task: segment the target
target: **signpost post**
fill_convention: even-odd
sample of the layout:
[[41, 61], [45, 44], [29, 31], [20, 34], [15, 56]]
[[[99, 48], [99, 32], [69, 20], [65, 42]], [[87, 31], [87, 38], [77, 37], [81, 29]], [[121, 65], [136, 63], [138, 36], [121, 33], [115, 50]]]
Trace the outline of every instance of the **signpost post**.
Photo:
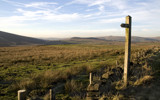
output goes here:
[[126, 88], [127, 84], [128, 70], [130, 67], [130, 62], [131, 48], [131, 20], [132, 20], [131, 16], [127, 15], [129, 16], [126, 16], [126, 23], [125, 24], [123, 23], [122, 22], [121, 27], [125, 28], [125, 36], [126, 34], [125, 39], [125, 52], [124, 67], [124, 78], [123, 76], [124, 80], [124, 85]]

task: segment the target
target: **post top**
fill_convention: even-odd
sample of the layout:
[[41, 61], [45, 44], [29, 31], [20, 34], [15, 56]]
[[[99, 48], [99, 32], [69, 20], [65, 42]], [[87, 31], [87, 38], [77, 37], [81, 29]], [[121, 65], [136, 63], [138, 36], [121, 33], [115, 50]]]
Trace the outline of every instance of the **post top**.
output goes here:
[[127, 17], [131, 17], [129, 14]]
[[17, 92], [26, 92], [26, 90], [20, 90]]

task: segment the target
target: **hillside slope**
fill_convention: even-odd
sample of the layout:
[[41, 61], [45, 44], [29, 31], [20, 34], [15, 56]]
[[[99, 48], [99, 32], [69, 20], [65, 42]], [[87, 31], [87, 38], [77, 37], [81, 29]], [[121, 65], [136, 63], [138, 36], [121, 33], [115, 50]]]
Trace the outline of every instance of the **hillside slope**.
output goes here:
[[34, 38], [23, 36], [13, 34], [5, 32], [0, 31], [0, 46], [9, 46], [24, 45], [36, 45], [45, 44], [46, 42], [46, 41]]

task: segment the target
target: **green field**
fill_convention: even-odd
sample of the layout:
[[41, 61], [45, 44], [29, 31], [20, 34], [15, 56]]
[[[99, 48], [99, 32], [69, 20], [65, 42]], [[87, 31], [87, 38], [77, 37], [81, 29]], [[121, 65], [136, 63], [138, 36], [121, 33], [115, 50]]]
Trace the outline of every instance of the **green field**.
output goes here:
[[[152, 98], [152, 100], [155, 100], [159, 97], [160, 91], [155, 89], [160, 89], [158, 82], [160, 82], [160, 67], [160, 43], [136, 43], [132, 44], [131, 55], [131, 59], [132, 65], [130, 69], [129, 84], [128, 88], [124, 90], [123, 85], [122, 76], [123, 72], [116, 72], [113, 70], [122, 69], [123, 71], [124, 48], [124, 43], [116, 43], [99, 45], [97, 44], [92, 45], [92, 44], [53, 45], [43, 46], [30, 46], [8, 47], [0, 47], [0, 100], [17, 100], [17, 91], [21, 89], [27, 89], [27, 97], [36, 100], [43, 99], [48, 100], [48, 95], [49, 89], [53, 89], [57, 100], [78, 100], [85, 99], [86, 95], [86, 90], [89, 83], [88, 77], [90, 72], [93, 72], [95, 76], [94, 78], [102, 76], [103, 80], [107, 81], [100, 89], [100, 98], [104, 98], [110, 100], [118, 98], [122, 99], [126, 99], [132, 98], [145, 100], [145, 98]], [[108, 75], [113, 75], [113, 77], [108, 77]], [[119, 61], [117, 66], [116, 61]], [[140, 94], [137, 93], [138, 90]], [[153, 94], [149, 93], [152, 92]]]

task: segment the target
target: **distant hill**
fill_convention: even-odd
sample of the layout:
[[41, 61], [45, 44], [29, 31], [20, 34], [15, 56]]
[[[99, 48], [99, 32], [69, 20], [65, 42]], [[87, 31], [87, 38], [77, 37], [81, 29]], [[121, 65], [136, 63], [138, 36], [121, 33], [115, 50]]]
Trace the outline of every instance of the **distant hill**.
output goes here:
[[85, 38], [79, 37], [72, 37], [72, 38], [64, 40], [62, 40], [70, 43], [79, 44], [104, 44], [105, 42], [105, 45], [107, 41], [108, 43], [111, 41], [109, 41], [95, 37], [89, 37]]
[[[71, 38], [70, 41], [75, 41], [73, 42], [77, 43], [75, 42], [80, 43], [86, 42], [84, 43], [89, 42], [93, 42], [91, 43], [96, 42], [101, 42], [99, 41], [103, 42], [101, 41], [105, 42], [109, 42], [113, 41], [111, 42], [115, 41], [120, 42], [124, 42], [125, 41], [125, 37], [123, 36], [105, 36], [103, 37], [85, 37], [87, 38], [75, 37]], [[132, 36], [132, 37], [131, 41], [134, 42], [155, 42], [160, 41], [160, 38], [159, 37], [151, 38], [142, 37]]]
[[[117, 42], [123, 42], [125, 41], [125, 37], [121, 36], [112, 36], [96, 37], [88, 37], [84, 38], [80, 37], [75, 37], [67, 39], [61, 40], [56, 40], [55, 38], [54, 42], [51, 38], [51, 40], [46, 40], [34, 38], [24, 36], [16, 35], [11, 33], [5, 32], [0, 31], [0, 47], [5, 46], [11, 46], [28, 45], [49, 45], [66, 44], [106, 44], [106, 43], [110, 44], [114, 44], [114, 42], [115, 40], [115, 44]], [[142, 37], [132, 36], [132, 42], [155, 42], [160, 41], [160, 37], [156, 37], [150, 38]]]
[[160, 41], [160, 36], [158, 37], [152, 37], [152, 39], [156, 39], [156, 40]]
[[43, 37], [39, 38], [39, 39], [52, 41], [56, 41], [68, 39], [66, 38], [44, 38]]
[[[155, 38], [150, 38], [146, 37], [148, 38], [144, 37], [132, 36], [131, 41], [134, 42], [151, 42], [160, 41], [160, 40], [159, 40]], [[123, 41], [121, 42], [125, 41], [125, 37], [123, 36], [106, 36], [104, 37], [99, 37], [102, 39], [112, 41]]]

